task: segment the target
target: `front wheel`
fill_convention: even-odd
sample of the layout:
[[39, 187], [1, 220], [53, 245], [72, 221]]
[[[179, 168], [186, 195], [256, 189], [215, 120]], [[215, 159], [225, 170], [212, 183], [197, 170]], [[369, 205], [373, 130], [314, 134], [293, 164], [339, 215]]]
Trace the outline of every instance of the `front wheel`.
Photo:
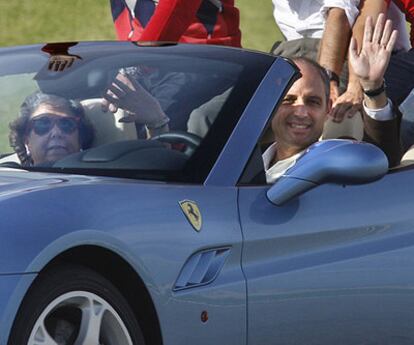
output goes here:
[[25, 297], [20, 308], [9, 339], [8, 345], [85, 345], [89, 344], [122, 345], [137, 345], [144, 344], [143, 336], [132, 310], [125, 299], [115, 286], [105, 278], [94, 271], [84, 267], [68, 265], [57, 267], [40, 275]]

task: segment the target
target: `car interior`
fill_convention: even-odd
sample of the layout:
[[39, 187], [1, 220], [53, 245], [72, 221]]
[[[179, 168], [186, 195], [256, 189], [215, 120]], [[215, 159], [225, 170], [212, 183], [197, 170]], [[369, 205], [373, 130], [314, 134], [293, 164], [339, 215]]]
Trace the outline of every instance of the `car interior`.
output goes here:
[[[242, 71], [241, 65], [208, 59], [208, 65], [203, 58], [193, 59], [189, 57], [187, 63], [182, 56], [170, 56], [166, 68], [162, 63], [164, 56], [149, 54], [137, 57], [136, 53], [113, 53], [103, 56], [87, 56], [79, 64], [75, 64], [68, 70], [61, 72], [53, 72], [47, 69], [47, 61], [42, 60], [36, 55], [31, 66], [13, 71], [0, 69], [0, 85], [5, 84], [10, 91], [8, 99], [13, 100], [13, 105], [6, 109], [1, 109], [4, 105], [0, 105], [0, 111], [9, 115], [10, 120], [3, 118], [7, 125], [18, 113], [20, 105], [26, 96], [37, 90], [76, 100], [82, 104], [85, 114], [95, 129], [95, 136], [91, 149], [68, 156], [50, 166], [38, 168], [54, 169], [63, 172], [75, 172], [87, 169], [92, 173], [99, 173], [99, 169], [105, 169], [104, 174], [110, 174], [110, 170], [150, 170], [156, 172], [172, 172], [183, 171], [189, 159], [202, 143], [202, 139], [207, 133], [197, 133], [188, 128], [188, 122], [193, 111], [215, 97], [224, 95], [222, 106], [214, 110], [216, 114], [209, 113], [210, 127], [216, 116], [232, 93], [231, 87]], [[175, 94], [171, 96], [172, 101], [165, 106], [165, 112], [170, 119], [169, 132], [147, 140], [144, 127], [131, 122], [119, 122], [126, 115], [124, 110], [118, 109], [115, 113], [102, 111], [102, 95], [119, 72], [128, 69], [133, 69], [155, 75], [155, 98], [157, 92], [163, 97], [163, 82], [174, 84], [174, 77], [178, 74], [178, 79], [184, 75], [189, 85], [185, 85]], [[1, 149], [0, 166], [15, 168], [20, 167], [20, 162], [18, 158], [7, 145], [7, 138], [3, 138], [4, 143]], [[191, 122], [196, 122], [193, 115]]]
[[[236, 121], [236, 114], [232, 120], [228, 117], [215, 120], [219, 113], [234, 113], [230, 105], [238, 104], [241, 110], [244, 106], [239, 99], [247, 100], [240, 95], [240, 90], [233, 90], [233, 85], [242, 72], [242, 67], [225, 62], [208, 60], [208, 64], [201, 58], [183, 60], [183, 56], [170, 56], [167, 67], [163, 70], [162, 57], [156, 54], [148, 54], [138, 59], [135, 52], [120, 53], [112, 51], [105, 56], [93, 53], [67, 71], [56, 73], [48, 70], [46, 59], [34, 54], [32, 66], [26, 68], [19, 66], [16, 70], [4, 68], [7, 64], [15, 66], [19, 63], [19, 55], [12, 61], [0, 61], [0, 85], [3, 89], [0, 93], [0, 97], [13, 100], [13, 105], [6, 109], [7, 104], [0, 105], [0, 111], [4, 114], [12, 114], [9, 121], [18, 113], [19, 105], [26, 96], [37, 89], [47, 93], [52, 93], [80, 101], [87, 117], [95, 128], [95, 138], [91, 148], [85, 152], [79, 152], [57, 162], [53, 166], [61, 171], [76, 172], [75, 169], [87, 169], [96, 173], [100, 169], [111, 170], [122, 169], [126, 170], [181, 171], [193, 169], [189, 157], [194, 156], [198, 164], [213, 164], [214, 156], [209, 156], [211, 144], [217, 145], [216, 152], [225, 143], [216, 143], [218, 135], [215, 139], [209, 138], [209, 148], [203, 147], [203, 138], [208, 138], [210, 126], [217, 128], [223, 127], [232, 128], [231, 121]], [[143, 130], [131, 122], [120, 122], [126, 115], [124, 110], [118, 109], [115, 113], [103, 111], [101, 96], [120, 70], [137, 67], [143, 65], [142, 71], [158, 71], [160, 84], [166, 80], [170, 71], [188, 75], [191, 80], [182, 92], [174, 95], [174, 102], [166, 106], [166, 113], [171, 119], [169, 132], [148, 140], [142, 135]], [[255, 151], [240, 181], [241, 184], [265, 184], [261, 154], [264, 147], [272, 136], [266, 133]], [[12, 154], [10, 148], [2, 147], [0, 161], [1, 167], [18, 167], [19, 160], [16, 154]], [[404, 155], [399, 166], [391, 170], [414, 165], [414, 147]], [[207, 118], [201, 119], [194, 115], [194, 110], [201, 108], [208, 114]], [[218, 101], [219, 107], [209, 109], [210, 100]], [[197, 83], [193, 83], [190, 78], [198, 77]], [[327, 138], [334, 138], [331, 134], [323, 136]]]

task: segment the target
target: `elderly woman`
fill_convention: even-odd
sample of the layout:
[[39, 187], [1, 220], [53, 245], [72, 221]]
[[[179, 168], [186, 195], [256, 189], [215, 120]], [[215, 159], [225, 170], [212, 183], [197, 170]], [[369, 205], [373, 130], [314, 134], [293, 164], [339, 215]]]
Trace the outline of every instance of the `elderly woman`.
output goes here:
[[20, 110], [20, 116], [10, 124], [10, 133], [9, 137], [10, 145], [16, 152], [23, 166], [42, 165], [52, 164], [58, 160], [68, 155], [90, 147], [94, 138], [94, 130], [92, 126], [85, 116], [82, 106], [78, 103], [59, 96], [39, 92], [35, 92], [27, 97], [22, 104]]

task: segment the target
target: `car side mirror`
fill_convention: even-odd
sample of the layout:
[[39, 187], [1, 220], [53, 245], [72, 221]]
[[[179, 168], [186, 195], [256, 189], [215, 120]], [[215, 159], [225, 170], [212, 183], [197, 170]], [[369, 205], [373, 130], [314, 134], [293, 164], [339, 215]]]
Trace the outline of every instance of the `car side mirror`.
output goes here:
[[324, 183], [349, 184], [359, 184], [371, 182], [381, 178], [388, 172], [388, 161], [386, 155], [378, 148], [372, 144], [350, 140], [338, 139], [319, 141], [309, 147], [302, 157], [296, 163], [296, 164], [277, 180], [273, 186], [267, 192], [267, 198], [274, 204], [279, 206], [315, 187]]

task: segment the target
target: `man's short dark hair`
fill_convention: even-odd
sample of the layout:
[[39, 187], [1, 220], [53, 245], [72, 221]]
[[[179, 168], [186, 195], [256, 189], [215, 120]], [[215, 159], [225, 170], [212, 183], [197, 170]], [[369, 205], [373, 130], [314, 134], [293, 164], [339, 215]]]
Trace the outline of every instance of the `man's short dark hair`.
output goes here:
[[313, 60], [309, 58], [305, 57], [291, 57], [291, 59], [294, 63], [301, 62], [309, 65], [317, 71], [317, 72], [320, 76], [325, 88], [325, 92], [326, 100], [329, 101], [330, 97], [330, 80], [328, 75], [325, 69], [320, 64]]

